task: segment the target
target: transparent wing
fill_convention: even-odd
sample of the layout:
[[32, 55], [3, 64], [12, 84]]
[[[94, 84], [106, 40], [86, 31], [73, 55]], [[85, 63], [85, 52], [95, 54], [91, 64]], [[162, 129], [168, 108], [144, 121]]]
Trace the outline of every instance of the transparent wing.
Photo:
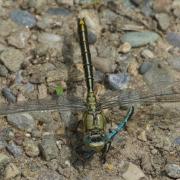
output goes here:
[[153, 84], [150, 86], [154, 88], [147, 90], [149, 89], [140, 88], [136, 90], [132, 89], [127, 89], [123, 91], [112, 91], [107, 93], [101, 98], [99, 102], [98, 107], [104, 109], [109, 108], [115, 106], [121, 106], [135, 104], [139, 103], [142, 104], [146, 104], [175, 102], [180, 102], [180, 81], [176, 81], [172, 82], [167, 85], [167, 81], [160, 81], [162, 82], [158, 82], [158, 84]]
[[30, 101], [22, 102], [11, 104], [0, 104], [0, 115], [4, 115], [18, 113], [24, 112], [39, 111], [44, 111], [48, 110], [52, 111], [56, 110], [65, 111], [82, 111], [86, 110], [86, 106], [85, 102], [84, 102], [78, 98], [68, 98], [64, 96], [61, 96], [55, 99], [50, 99], [34, 100]]

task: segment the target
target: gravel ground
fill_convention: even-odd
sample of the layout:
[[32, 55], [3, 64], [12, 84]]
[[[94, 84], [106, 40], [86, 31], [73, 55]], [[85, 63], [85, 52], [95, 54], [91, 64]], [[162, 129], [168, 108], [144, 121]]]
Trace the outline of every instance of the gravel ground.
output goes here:
[[[85, 17], [88, 28], [88, 36], [94, 69], [95, 91], [97, 99], [107, 91], [124, 90], [129, 87], [140, 91], [151, 89], [156, 91], [171, 84], [179, 86], [180, 71], [180, 0], [74, 0], [0, 0], [0, 103], [4, 104], [25, 101], [47, 99], [56, 94], [58, 85], [64, 90], [64, 95], [72, 95], [84, 99], [86, 98], [86, 87], [77, 31], [77, 17]], [[5, 180], [64, 180], [68, 179], [73, 180], [163, 180], [180, 179], [180, 103], [153, 104], [144, 106], [137, 104], [135, 112], [126, 129], [115, 137], [105, 163], [103, 165], [99, 158], [99, 154], [95, 154], [90, 160], [83, 160], [80, 154], [75, 153], [76, 140], [80, 137], [73, 130], [74, 126], [78, 120], [82, 119], [82, 112], [65, 112], [61, 110], [52, 112], [46, 111], [15, 114], [10, 114], [0, 118], [0, 179]], [[127, 107], [114, 107], [103, 111], [110, 125], [115, 126], [126, 112]], [[1, 104], [0, 111], [4, 108]]]

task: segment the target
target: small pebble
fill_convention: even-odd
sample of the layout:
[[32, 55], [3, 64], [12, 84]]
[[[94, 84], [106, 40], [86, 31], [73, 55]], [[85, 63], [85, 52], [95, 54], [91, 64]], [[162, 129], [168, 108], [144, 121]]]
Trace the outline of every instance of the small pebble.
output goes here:
[[3, 63], [10, 71], [15, 72], [19, 70], [25, 58], [24, 53], [21, 51], [17, 49], [13, 48], [7, 48], [7, 49], [3, 51], [0, 55], [0, 58]]
[[30, 157], [37, 157], [38, 156], [40, 152], [39, 151], [38, 145], [36, 144], [37, 143], [32, 140], [26, 140], [26, 142], [25, 140], [23, 144], [26, 155]]
[[9, 88], [3, 88], [2, 91], [3, 96], [7, 99], [8, 102], [15, 103], [16, 101], [16, 96], [13, 94]]
[[96, 57], [92, 59], [93, 66], [98, 70], [103, 73], [110, 73], [114, 72], [115, 69], [117, 65], [113, 63], [110, 59], [106, 58], [98, 57]]
[[25, 113], [21, 113], [17, 114], [9, 115], [7, 117], [7, 122], [15, 127], [19, 129], [24, 130], [28, 132], [29, 132], [33, 131], [31, 130], [35, 128], [35, 121], [33, 117], [29, 114]]
[[63, 16], [67, 16], [71, 14], [70, 10], [67, 9], [62, 7], [58, 7], [60, 8], [49, 8], [47, 12], [48, 14], [52, 15]]
[[74, 1], [72, 0], [67, 0], [69, 1], [65, 0], [56, 0], [59, 5], [66, 5], [73, 6], [74, 5]]
[[5, 154], [4, 153], [0, 153], [0, 170], [4, 169], [5, 166], [10, 162], [10, 158]]
[[180, 56], [176, 56], [178, 57], [173, 57], [167, 60], [168, 64], [174, 69], [177, 71], [180, 71]]
[[128, 53], [131, 49], [131, 47], [130, 43], [126, 42], [125, 43], [121, 45], [118, 49], [118, 52], [124, 53]]
[[46, 85], [42, 84], [38, 86], [38, 99], [42, 99], [46, 98], [48, 94], [47, 93], [47, 89]]
[[139, 72], [140, 74], [144, 74], [152, 67], [152, 63], [148, 62], [145, 62], [141, 64], [139, 68]]
[[17, 158], [17, 157], [22, 156], [23, 151], [20, 146], [18, 146], [13, 142], [11, 142], [11, 143], [7, 145], [7, 149], [13, 156]]
[[154, 54], [152, 53], [153, 52], [147, 49], [144, 49], [141, 53], [142, 57], [147, 59], [150, 58], [148, 59], [153, 59], [154, 58]]
[[6, 180], [13, 179], [20, 174], [20, 172], [18, 168], [17, 168], [15, 164], [11, 163], [10, 164], [9, 163], [5, 169], [5, 173], [4, 177]]
[[138, 139], [145, 142], [147, 141], [146, 131], [143, 131], [139, 134]]
[[4, 139], [5, 141], [9, 141], [13, 139], [15, 135], [14, 136], [14, 132], [12, 128], [8, 127], [4, 128], [0, 131], [0, 137]]
[[179, 47], [180, 49], [180, 33], [176, 32], [168, 32], [166, 36], [167, 41], [172, 45], [176, 47]]
[[63, 175], [60, 174], [53, 170], [48, 170], [50, 169], [41, 171], [40, 170], [37, 180], [64, 180], [65, 179]]
[[130, 76], [128, 74], [124, 73], [121, 73], [117, 74], [109, 74], [107, 78], [108, 83], [110, 87], [117, 90], [127, 88], [128, 83], [130, 79]]
[[3, 150], [7, 145], [6, 141], [4, 139], [0, 139], [0, 150]]
[[168, 164], [165, 166], [165, 170], [168, 176], [172, 178], [180, 178], [180, 166], [176, 164]]
[[5, 66], [0, 64], [0, 76], [5, 77], [8, 75], [8, 71], [6, 67]]
[[155, 15], [156, 19], [158, 22], [160, 29], [165, 31], [166, 30], [167, 30], [170, 24], [170, 16], [169, 18], [168, 14], [162, 13], [158, 14]]
[[28, 7], [31, 8], [35, 8], [37, 12], [41, 13], [39, 12], [43, 11], [43, 9], [47, 4], [47, 0], [28, 0]]
[[153, 32], [145, 31], [147, 32], [131, 32], [125, 33], [121, 38], [121, 40], [123, 43], [128, 42], [130, 44], [131, 44], [132, 47], [138, 47], [146, 45], [146, 44], [155, 42], [159, 37], [159, 35], [157, 33]]
[[92, 45], [93, 43], [94, 45], [97, 40], [96, 34], [90, 31], [88, 31], [88, 40], [89, 44], [91, 44]]
[[175, 144], [180, 145], [180, 137], [177, 137], [174, 141]]
[[158, 152], [156, 149], [152, 149], [151, 152], [153, 155], [157, 154]]
[[129, 165], [126, 171], [126, 172], [123, 173], [122, 176], [125, 180], [132, 180], [130, 179], [135, 180], [146, 179], [146, 177], [142, 170], [137, 166], [135, 164], [131, 163], [129, 163]]
[[17, 48], [22, 49], [26, 47], [28, 40], [31, 34], [29, 30], [27, 29], [20, 30], [22, 29], [18, 30], [18, 31], [13, 33], [7, 38], [8, 42], [8, 44], [9, 44], [16, 47]]
[[178, 0], [174, 0], [172, 6], [173, 11], [174, 15], [178, 18], [180, 18], [180, 1]]
[[172, 0], [154, 0], [153, 3], [153, 8], [155, 11], [156, 12], [169, 12], [171, 8]]
[[53, 135], [44, 135], [42, 139], [42, 141], [39, 146], [40, 147], [40, 151], [44, 159], [47, 161], [57, 158], [58, 154], [58, 150], [55, 139]]

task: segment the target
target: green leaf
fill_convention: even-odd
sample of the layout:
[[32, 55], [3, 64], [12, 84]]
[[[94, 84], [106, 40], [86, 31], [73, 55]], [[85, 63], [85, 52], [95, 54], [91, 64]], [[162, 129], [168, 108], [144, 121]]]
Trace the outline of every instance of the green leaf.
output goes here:
[[63, 89], [61, 85], [57, 85], [57, 87], [55, 89], [57, 95], [59, 96], [63, 95]]

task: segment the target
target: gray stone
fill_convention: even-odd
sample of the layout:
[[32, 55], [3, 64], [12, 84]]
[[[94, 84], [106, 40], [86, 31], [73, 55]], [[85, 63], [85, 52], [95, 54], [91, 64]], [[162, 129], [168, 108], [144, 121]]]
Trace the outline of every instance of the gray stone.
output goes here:
[[111, 63], [113, 63], [113, 62], [118, 55], [117, 53], [117, 49], [113, 46], [108, 44], [110, 43], [106, 40], [102, 40], [102, 42], [100, 41], [98, 41], [97, 46], [97, 52], [99, 57], [104, 58], [108, 58]]
[[9, 141], [13, 139], [14, 137], [14, 133], [12, 128], [8, 127], [5, 127], [7, 128], [3, 128], [0, 132], [0, 135], [1, 139], [6, 140], [4, 141]]
[[43, 99], [47, 97], [48, 95], [48, 93], [47, 86], [43, 84], [42, 84], [38, 86], [38, 99]]
[[174, 144], [179, 145], [180, 145], [180, 137], [177, 137], [176, 139], [175, 137]]
[[12, 22], [8, 21], [1, 21], [0, 26], [0, 36], [4, 37], [9, 35], [11, 33], [12, 29]]
[[52, 159], [52, 160], [48, 162], [48, 167], [52, 170], [56, 171], [58, 169], [59, 163], [57, 159]]
[[9, 48], [7, 49], [1, 53], [0, 58], [1, 60], [4, 64], [10, 71], [15, 72], [20, 69], [21, 65], [25, 58], [23, 52], [20, 51], [16, 49], [12, 48]]
[[10, 158], [6, 155], [4, 153], [0, 153], [0, 170], [1, 170], [10, 162]]
[[159, 26], [161, 30], [167, 30], [168, 26], [169, 28], [170, 23], [170, 19], [168, 15], [169, 14], [163, 13], [159, 13], [161, 14], [156, 14], [155, 16], [157, 21], [158, 21]]
[[20, 113], [18, 114], [8, 115], [7, 118], [8, 123], [19, 129], [24, 130], [30, 132], [35, 128], [35, 122], [32, 116], [26, 113]]
[[101, 27], [98, 13], [96, 13], [98, 12], [92, 9], [91, 10], [87, 9], [82, 9], [79, 14], [79, 17], [85, 17], [87, 26], [88, 27], [88, 31], [91, 31], [95, 33], [98, 38], [100, 36], [102, 27]]
[[28, 39], [30, 36], [30, 31], [27, 29], [19, 29], [19, 30], [11, 34], [7, 39], [9, 44], [16, 47], [17, 48], [21, 49], [26, 47]]
[[11, 142], [11, 143], [7, 145], [7, 149], [13, 156], [17, 158], [17, 157], [22, 156], [23, 151], [20, 146], [18, 146], [13, 142]]
[[125, 33], [121, 38], [121, 40], [124, 44], [126, 42], [130, 43], [132, 47], [138, 47], [146, 45], [146, 44], [155, 42], [159, 37], [159, 35], [157, 33], [153, 32], [145, 31], [147, 32], [131, 32]]
[[47, 75], [47, 82], [51, 82], [55, 81], [62, 80], [66, 81], [68, 78], [68, 74], [67, 69], [63, 68], [65, 69], [62, 68], [58, 68], [60, 69], [49, 71], [48, 71], [46, 75]]
[[174, 46], [179, 47], [180, 47], [180, 33], [176, 32], [168, 32], [166, 36], [167, 41]]
[[15, 80], [16, 84], [21, 84], [23, 80], [22, 71], [21, 69], [20, 71], [16, 72], [16, 75]]
[[5, 173], [4, 177], [6, 180], [13, 179], [18, 175], [20, 174], [20, 172], [18, 168], [17, 168], [15, 164], [11, 163], [9, 163], [5, 169]]
[[56, 0], [56, 2], [60, 5], [66, 5], [73, 6], [74, 5], [74, 1], [72, 0], [67, 0], [69, 1], [65, 0]]
[[153, 66], [152, 63], [148, 62], [145, 62], [141, 64], [139, 68], [139, 72], [140, 74], [144, 74]]
[[90, 31], [88, 31], [88, 40], [89, 44], [94, 44], [95, 43], [97, 39], [96, 34]]
[[169, 64], [170, 66], [171, 64], [171, 67], [178, 71], [180, 71], [180, 57], [174, 57], [172, 58], [167, 60]]
[[172, 6], [173, 11], [174, 15], [178, 18], [180, 18], [180, 1], [178, 0], [174, 0]]
[[0, 43], [0, 53], [6, 49], [7, 47], [3, 44]]
[[3, 88], [2, 91], [3, 96], [5, 97], [8, 102], [15, 103], [16, 101], [16, 97], [11, 91], [9, 88]]
[[41, 123], [43, 123], [47, 124], [53, 121], [52, 115], [51, 112], [48, 111], [46, 112], [41, 113], [37, 112], [32, 112], [30, 113], [33, 118], [37, 121]]
[[5, 140], [2, 138], [0, 138], [0, 150], [1, 150], [5, 148], [7, 144]]
[[71, 67], [69, 73], [70, 71], [69, 76], [69, 78], [73, 81], [80, 81], [84, 80], [84, 71], [83, 64], [75, 64], [75, 65]]
[[63, 40], [62, 36], [56, 35], [57, 34], [47, 33], [40, 33], [38, 37], [38, 41], [44, 43], [51, 43], [62, 42]]
[[35, 144], [37, 143], [32, 140], [25, 140], [23, 143], [24, 149], [27, 156], [32, 157], [37, 157], [39, 154], [39, 148], [37, 144]]
[[94, 81], [97, 82], [102, 82], [104, 78], [104, 74], [103, 73], [99, 71], [95, 71], [94, 76]]
[[110, 73], [114, 72], [114, 71], [116, 67], [116, 66], [110, 59], [106, 58], [98, 57], [96, 57], [92, 59], [93, 66], [98, 70], [101, 72], [106, 73]]
[[142, 49], [141, 56], [147, 59], [153, 59], [154, 57], [154, 56], [153, 52], [148, 49], [144, 49], [143, 51]]
[[57, 8], [49, 8], [47, 12], [48, 14], [52, 15], [63, 16], [67, 16], [71, 15], [71, 11], [68, 9], [61, 7]]
[[152, 63], [152, 67], [144, 74], [143, 75], [145, 82], [149, 85], [155, 90], [160, 90], [160, 89], [168, 86], [169, 84], [169, 83], [173, 82], [173, 78], [172, 71], [167, 67], [169, 66], [164, 65], [164, 64], [157, 61], [157, 62]]
[[124, 73], [121, 73], [117, 74], [109, 74], [108, 77], [108, 82], [110, 87], [116, 90], [118, 90], [122, 89], [127, 88], [129, 80], [130, 80], [130, 76], [128, 74]]
[[62, 19], [57, 16], [52, 16], [48, 14], [44, 14], [46, 15], [42, 16], [42, 18], [38, 20], [37, 25], [39, 28], [43, 29], [57, 27], [61, 27], [63, 22], [62, 23]]
[[35, 0], [28, 0], [28, 6], [31, 8], [35, 8], [36, 10], [36, 11], [40, 12], [47, 4], [47, 0], [37, 0], [39, 1]]
[[6, 67], [5, 66], [0, 64], [0, 76], [5, 77], [8, 75], [8, 71]]
[[56, 171], [47, 170], [45, 171], [40, 172], [40, 174], [37, 179], [38, 180], [63, 180], [67, 179], [63, 176], [57, 173]]
[[86, 0], [78, 0], [79, 2], [78, 3], [82, 5], [87, 5], [94, 4], [99, 1]]
[[123, 5], [127, 7], [128, 8], [134, 8], [134, 6], [131, 1], [132, 0], [122, 0]]
[[36, 20], [34, 16], [27, 11], [22, 11], [24, 10], [16, 9], [18, 10], [13, 10], [10, 15], [11, 20], [17, 23], [18, 24], [23, 25], [30, 28], [35, 26], [36, 24]]
[[165, 166], [165, 170], [168, 176], [172, 178], [180, 178], [180, 166], [175, 164], [168, 164]]
[[53, 48], [54, 49], [59, 51], [57, 52], [62, 52], [63, 42], [63, 37], [55, 34], [49, 33], [40, 33], [38, 36], [38, 41], [43, 45], [45, 49], [49, 48]]
[[44, 135], [44, 138], [43, 136], [42, 141], [39, 146], [40, 147], [40, 151], [44, 159], [47, 161], [57, 158], [58, 154], [58, 149], [56, 143], [56, 142], [53, 135]]

